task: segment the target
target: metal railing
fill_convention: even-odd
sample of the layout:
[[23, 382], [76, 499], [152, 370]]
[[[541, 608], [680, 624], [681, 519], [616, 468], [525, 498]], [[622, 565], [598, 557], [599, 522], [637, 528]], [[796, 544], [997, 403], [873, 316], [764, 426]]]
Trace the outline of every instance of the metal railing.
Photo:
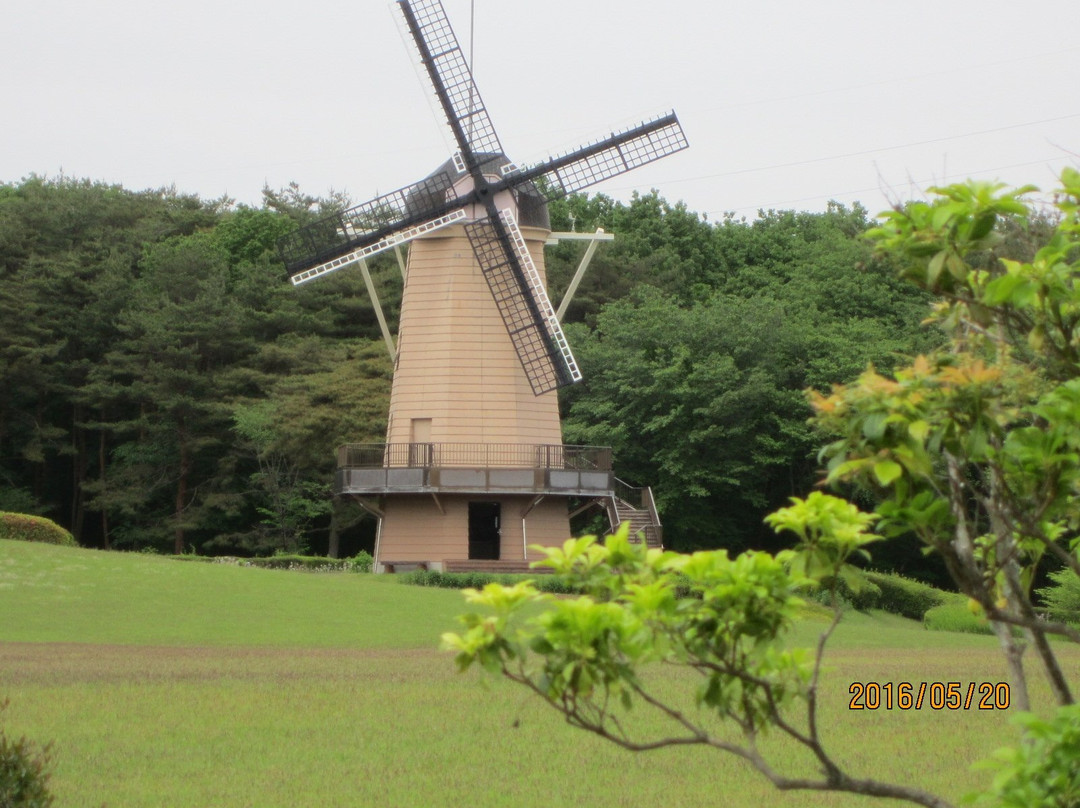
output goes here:
[[388, 444], [347, 444], [338, 448], [338, 467], [343, 469], [456, 467], [461, 468], [529, 468], [610, 471], [612, 467], [612, 451], [610, 447], [581, 446], [554, 444], [420, 443], [392, 443]]
[[[626, 503], [635, 510], [646, 512], [650, 523], [643, 528], [647, 538], [652, 540], [656, 544], [662, 546], [663, 536], [663, 529], [653, 496], [651, 488], [647, 486], [639, 487], [632, 486], [619, 478], [613, 478], [613, 492], [616, 498]], [[618, 510], [616, 506], [616, 516]]]
[[614, 481], [613, 489], [616, 497], [622, 500], [630, 505], [634, 508], [639, 510], [643, 509], [643, 488], [631, 486], [630, 484], [616, 477]]

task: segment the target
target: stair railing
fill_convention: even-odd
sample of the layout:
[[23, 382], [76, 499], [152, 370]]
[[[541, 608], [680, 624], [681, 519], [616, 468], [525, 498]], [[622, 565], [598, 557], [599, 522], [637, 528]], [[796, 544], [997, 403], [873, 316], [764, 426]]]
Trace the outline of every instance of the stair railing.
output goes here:
[[626, 502], [636, 509], [642, 509], [642, 488], [633, 486], [616, 477], [613, 480], [613, 490], [616, 497]]
[[662, 548], [663, 546], [663, 529], [653, 495], [651, 488], [646, 486], [642, 490], [642, 501], [645, 509], [649, 512], [651, 524], [646, 530], [647, 534], [654, 538], [656, 543]]
[[617, 501], [622, 500], [637, 510], [647, 512], [651, 523], [643, 528], [647, 543], [663, 546], [663, 530], [651, 488], [647, 486], [635, 487], [618, 478], [614, 478], [613, 487], [615, 498], [613, 506], [617, 515]]

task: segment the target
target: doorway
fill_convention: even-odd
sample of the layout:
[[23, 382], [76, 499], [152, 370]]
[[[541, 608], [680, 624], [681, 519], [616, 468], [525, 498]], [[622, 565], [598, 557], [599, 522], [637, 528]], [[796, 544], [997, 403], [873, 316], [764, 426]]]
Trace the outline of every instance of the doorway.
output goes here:
[[431, 442], [431, 436], [432, 418], [412, 418], [410, 425], [410, 441], [408, 455], [408, 466], [413, 467], [429, 467], [433, 465], [434, 455], [434, 446]]
[[501, 504], [497, 502], [469, 502], [469, 514], [468, 559], [496, 560], [500, 559], [500, 538]]

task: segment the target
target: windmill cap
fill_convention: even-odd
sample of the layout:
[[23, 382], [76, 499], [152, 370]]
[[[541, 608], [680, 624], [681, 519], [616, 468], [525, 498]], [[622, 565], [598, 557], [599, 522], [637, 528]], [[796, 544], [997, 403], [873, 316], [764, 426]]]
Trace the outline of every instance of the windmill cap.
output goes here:
[[[518, 210], [517, 214], [518, 224], [523, 227], [533, 227], [551, 230], [550, 218], [547, 206], [547, 199], [531, 180], [514, 186], [513, 191]], [[456, 180], [463, 176], [455, 159], [451, 158], [442, 164], [417, 185], [408, 198], [408, 207], [410, 211], [420, 211], [433, 209], [444, 201], [445, 192], [435, 178], [445, 174]], [[476, 155], [481, 161], [480, 169], [485, 176], [501, 179], [501, 168], [512, 163], [504, 154], [481, 154]]]

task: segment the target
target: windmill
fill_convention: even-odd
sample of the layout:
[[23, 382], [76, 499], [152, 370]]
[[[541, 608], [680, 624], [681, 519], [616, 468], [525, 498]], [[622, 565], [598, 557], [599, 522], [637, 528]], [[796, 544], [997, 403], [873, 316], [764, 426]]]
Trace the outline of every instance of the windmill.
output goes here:
[[440, 0], [397, 0], [396, 4], [457, 144], [458, 152], [429, 177], [296, 231], [279, 241], [279, 251], [294, 284], [304, 283], [409, 242], [386, 444], [342, 446], [335, 491], [354, 498], [379, 518], [376, 569], [396, 569], [416, 565], [450, 568], [462, 562], [500, 562], [502, 568], [528, 563], [527, 544], [558, 544], [569, 535], [568, 498], [606, 505], [615, 522], [618, 502], [609, 449], [563, 445], [555, 390], [582, 378], [545, 288], [542, 247], [550, 231], [545, 201], [572, 193], [687, 147], [677, 116], [670, 112], [533, 166], [519, 167], [507, 159]]

